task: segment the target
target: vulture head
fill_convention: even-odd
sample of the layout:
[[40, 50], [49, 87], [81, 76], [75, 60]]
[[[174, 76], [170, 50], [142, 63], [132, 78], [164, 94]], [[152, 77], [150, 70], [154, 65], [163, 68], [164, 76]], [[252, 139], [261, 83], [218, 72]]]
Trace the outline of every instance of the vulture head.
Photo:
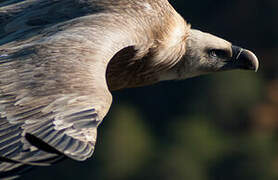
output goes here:
[[112, 102], [112, 96], [111, 91], [126, 88], [148, 85], [167, 80], [180, 80], [204, 74], [235, 69], [244, 69], [257, 71], [259, 64], [255, 55], [250, 51], [233, 45], [229, 42], [210, 34], [193, 29], [186, 22], [174, 9], [167, 0], [78, 0], [56, 1], [42, 0], [38, 1], [30, 0], [13, 1], [9, 0], [1, 0], [0, 5], [0, 179], [8, 177], [13, 179], [33, 166], [41, 166], [50, 165], [66, 158], [82, 161], [92, 156], [96, 144], [97, 128], [107, 113]]
[[250, 51], [237, 46], [233, 45], [229, 42], [223, 39], [216, 36], [193, 29], [190, 29], [187, 36], [184, 41], [185, 45], [185, 52], [180, 61], [169, 71], [162, 75], [162, 79], [168, 80], [175, 79], [184, 79], [204, 74], [222, 71], [240, 69], [257, 71], [259, 65], [257, 57]]

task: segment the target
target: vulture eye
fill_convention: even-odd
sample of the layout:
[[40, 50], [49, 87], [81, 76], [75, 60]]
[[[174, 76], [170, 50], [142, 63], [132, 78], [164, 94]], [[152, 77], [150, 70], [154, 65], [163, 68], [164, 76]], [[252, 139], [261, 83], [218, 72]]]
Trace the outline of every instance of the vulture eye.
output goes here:
[[217, 57], [217, 54], [215, 50], [210, 50], [209, 53], [210, 56], [213, 57]]
[[217, 58], [225, 58], [229, 55], [226, 54], [228, 54], [225, 50], [215, 49], [210, 49], [208, 53], [210, 57]]

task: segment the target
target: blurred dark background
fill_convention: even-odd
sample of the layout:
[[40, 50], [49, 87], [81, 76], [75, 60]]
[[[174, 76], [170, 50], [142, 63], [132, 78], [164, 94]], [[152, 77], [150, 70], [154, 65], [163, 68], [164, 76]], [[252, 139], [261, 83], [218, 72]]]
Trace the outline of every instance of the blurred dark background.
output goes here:
[[258, 73], [242, 71], [238, 71], [221, 73], [189, 79], [181, 82], [166, 82], [148, 87], [125, 90], [113, 93], [114, 102], [108, 116], [104, 120], [98, 131], [98, 142], [93, 156], [90, 160], [83, 162], [76, 162], [68, 160], [55, 166], [37, 169], [22, 177], [25, 180], [47, 180], [51, 179], [84, 180], [204, 180], [272, 180], [278, 178], [278, 25], [278, 0], [172, 0], [170, 1], [177, 10], [193, 27], [219, 36], [255, 52], [260, 60], [260, 68]]

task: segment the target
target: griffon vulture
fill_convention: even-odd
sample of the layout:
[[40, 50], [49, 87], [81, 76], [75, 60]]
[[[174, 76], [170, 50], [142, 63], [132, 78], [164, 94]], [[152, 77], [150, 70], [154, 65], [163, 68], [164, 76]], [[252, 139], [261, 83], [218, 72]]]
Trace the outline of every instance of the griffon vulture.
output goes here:
[[258, 61], [255, 55], [250, 51], [233, 45], [229, 42], [207, 33], [192, 28], [173, 8], [167, 0], [2, 0], [0, 4], [0, 126], [0, 178], [11, 176], [24, 172], [30, 166], [50, 165], [66, 157], [80, 161], [86, 160], [92, 155], [97, 136], [97, 128], [108, 111], [112, 101], [111, 91], [126, 88], [149, 85], [166, 80], [180, 80], [207, 73], [238, 69], [258, 70]]

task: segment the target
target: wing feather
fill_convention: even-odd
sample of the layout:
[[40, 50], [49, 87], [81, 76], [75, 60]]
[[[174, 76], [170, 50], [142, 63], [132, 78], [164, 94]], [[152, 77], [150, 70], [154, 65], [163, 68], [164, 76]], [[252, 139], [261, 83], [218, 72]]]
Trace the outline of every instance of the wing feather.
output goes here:
[[[0, 159], [4, 162], [0, 163], [0, 174], [8, 174], [16, 169], [27, 168], [31, 165], [45, 165], [40, 162], [52, 164], [56, 162], [64, 156], [77, 160], [82, 160], [86, 159], [92, 155], [96, 140], [97, 128], [110, 106], [111, 100], [111, 96], [104, 81], [104, 85], [98, 85], [99, 81], [95, 81], [87, 77], [84, 79], [87, 85], [82, 81], [78, 84], [71, 74], [68, 78], [61, 78], [59, 73], [64, 76], [65, 71], [76, 72], [74, 68], [70, 70], [66, 69], [64, 64], [60, 68], [54, 67], [60, 64], [55, 64], [50, 67], [47, 65], [38, 65], [40, 69], [45, 68], [49, 68], [43, 76], [36, 76], [36, 72], [36, 68], [30, 71], [25, 67], [33, 68], [37, 65], [27, 65], [32, 55], [37, 58], [36, 54], [31, 53], [28, 55], [24, 54], [24, 58], [19, 55], [17, 60], [13, 55], [5, 58], [0, 66], [0, 116]], [[57, 74], [48, 73], [52, 71], [52, 67]], [[11, 70], [15, 67], [18, 67], [17, 71]], [[82, 67], [82, 71], [86, 74], [85, 68]], [[30, 72], [35, 72], [35, 74], [30, 75]], [[71, 85], [71, 79], [75, 83]], [[101, 75], [105, 76], [104, 71]], [[38, 81], [43, 83], [36, 84]], [[9, 161], [3, 161], [5, 158]], [[26, 69], [23, 72], [22, 68]]]

